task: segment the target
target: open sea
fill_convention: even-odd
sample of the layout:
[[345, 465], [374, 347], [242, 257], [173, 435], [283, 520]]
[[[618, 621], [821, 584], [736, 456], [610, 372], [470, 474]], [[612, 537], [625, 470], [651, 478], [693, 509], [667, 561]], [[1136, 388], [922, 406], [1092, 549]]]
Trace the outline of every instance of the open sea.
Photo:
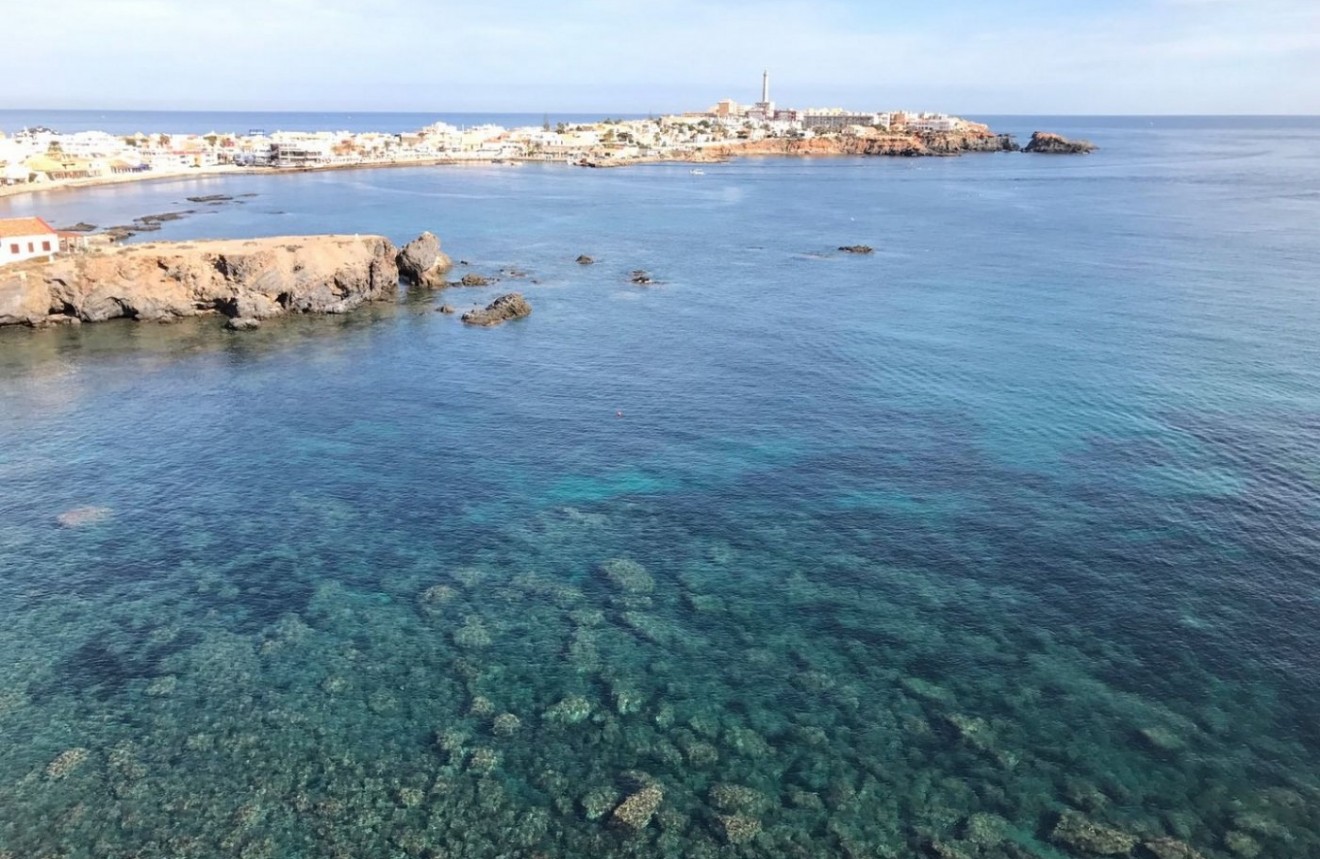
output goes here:
[[[995, 127], [1023, 135], [1038, 127], [1095, 140], [1091, 157], [988, 155], [912, 160], [760, 160], [593, 171], [558, 166], [411, 168], [170, 181], [0, 199], [0, 214], [115, 225], [149, 213], [195, 210], [138, 241], [332, 232], [384, 233], [399, 244], [430, 228], [467, 270], [503, 277], [496, 287], [413, 294], [342, 317], [289, 319], [235, 335], [213, 320], [0, 333], [0, 857], [423, 857], [804, 857], [984, 859], [1307, 859], [1320, 847], [1320, 119], [1002, 119]], [[535, 306], [528, 320], [472, 330], [434, 307], [481, 304], [516, 288]], [[255, 195], [211, 206], [185, 202], [203, 194]], [[627, 282], [637, 268], [659, 281], [647, 289]], [[869, 257], [835, 251], [856, 242], [876, 247]]]

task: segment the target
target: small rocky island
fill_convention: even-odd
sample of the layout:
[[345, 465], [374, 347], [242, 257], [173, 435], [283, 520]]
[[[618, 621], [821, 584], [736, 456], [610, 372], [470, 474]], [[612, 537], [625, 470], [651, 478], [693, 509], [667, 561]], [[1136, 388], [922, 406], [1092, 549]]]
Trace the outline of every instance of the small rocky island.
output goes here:
[[1025, 153], [1043, 154], [1089, 154], [1097, 148], [1093, 143], [1083, 140], [1071, 140], [1060, 135], [1048, 132], [1037, 131], [1033, 133], [1031, 140], [1023, 150]]
[[221, 315], [233, 329], [257, 327], [263, 319], [298, 313], [343, 313], [369, 302], [396, 300], [402, 283], [424, 288], [444, 287], [452, 262], [440, 249], [440, 241], [429, 231], [399, 250], [385, 237], [374, 235], [328, 235], [130, 245], [0, 268], [0, 325], [42, 326], [126, 318], [143, 321], [162, 321], [206, 315]]

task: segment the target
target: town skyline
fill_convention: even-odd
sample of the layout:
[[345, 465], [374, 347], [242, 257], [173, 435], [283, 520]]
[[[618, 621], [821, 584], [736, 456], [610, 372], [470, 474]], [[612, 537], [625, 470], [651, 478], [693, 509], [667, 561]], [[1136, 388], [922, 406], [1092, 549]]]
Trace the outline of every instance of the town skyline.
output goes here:
[[1078, 10], [1040, 2], [984, 4], [950, 0], [913, 9], [843, 0], [697, 3], [693, 0], [659, 0], [644, 10], [603, 0], [574, 0], [551, 9], [524, 2], [455, 0], [442, 13], [414, 0], [339, 0], [316, 4], [303, 0], [233, 0], [219, 16], [178, 0], [127, 0], [115, 4], [72, 0], [58, 5], [29, 4], [12, 11], [13, 32], [53, 33], [59, 37], [18, 40], [0, 61], [14, 82], [0, 108], [19, 109], [589, 113], [672, 113], [720, 96], [752, 101], [751, 76], [768, 67], [775, 71], [778, 101], [796, 104], [926, 104], [967, 115], [1320, 114], [1320, 94], [1309, 84], [1320, 72], [1320, 8], [1303, 0], [1113, 0]]

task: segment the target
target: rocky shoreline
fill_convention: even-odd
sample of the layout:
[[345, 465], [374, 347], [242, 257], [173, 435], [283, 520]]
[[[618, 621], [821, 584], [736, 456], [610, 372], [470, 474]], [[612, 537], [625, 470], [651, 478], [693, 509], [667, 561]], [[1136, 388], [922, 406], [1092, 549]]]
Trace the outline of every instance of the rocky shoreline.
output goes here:
[[[434, 234], [426, 232], [400, 250], [388, 238], [376, 235], [327, 235], [147, 244], [108, 248], [6, 267], [0, 271], [0, 326], [43, 327], [123, 318], [159, 322], [202, 316], [221, 316], [232, 331], [258, 328], [264, 320], [292, 314], [341, 314], [371, 302], [396, 301], [402, 285], [432, 290], [453, 285], [444, 278], [453, 265]], [[464, 315], [465, 323], [491, 325], [530, 314], [530, 305], [517, 293], [499, 297], [485, 308]]]
[[719, 161], [748, 156], [788, 156], [811, 157], [849, 156], [882, 157], [943, 157], [974, 153], [1012, 152], [1058, 154], [1087, 154], [1098, 148], [1086, 141], [1074, 141], [1049, 132], [1035, 132], [1027, 146], [1020, 146], [1012, 135], [976, 130], [961, 132], [906, 133], [889, 133], [870, 136], [836, 136], [805, 138], [769, 138], [764, 140], [735, 144], [704, 150], [704, 156], [695, 161]]

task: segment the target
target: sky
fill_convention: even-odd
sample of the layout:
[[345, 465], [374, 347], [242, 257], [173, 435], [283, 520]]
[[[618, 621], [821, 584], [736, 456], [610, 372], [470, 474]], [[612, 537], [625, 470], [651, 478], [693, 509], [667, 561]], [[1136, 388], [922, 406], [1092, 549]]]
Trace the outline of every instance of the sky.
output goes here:
[[7, 44], [0, 54], [0, 108], [564, 112], [656, 113], [703, 109], [721, 98], [756, 101], [762, 69], [770, 69], [774, 101], [786, 106], [935, 110], [972, 114], [1320, 114], [1320, 0], [735, 0], [211, 0], [2, 0]]

